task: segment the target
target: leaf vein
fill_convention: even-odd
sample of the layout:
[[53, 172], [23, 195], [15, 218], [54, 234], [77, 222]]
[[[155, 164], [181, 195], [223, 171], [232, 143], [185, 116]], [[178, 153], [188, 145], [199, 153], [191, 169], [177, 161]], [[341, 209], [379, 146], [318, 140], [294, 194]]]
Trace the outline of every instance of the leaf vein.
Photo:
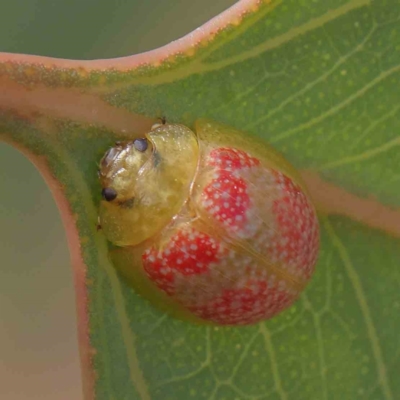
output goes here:
[[400, 71], [400, 65], [391, 68], [384, 72], [381, 72], [376, 78], [372, 80], [345, 100], [338, 104], [332, 107], [328, 110], [317, 117], [313, 118], [307, 122], [299, 125], [295, 128], [286, 131], [277, 136], [273, 139], [270, 140], [271, 143], [275, 143], [292, 136], [295, 134], [313, 126], [323, 121], [327, 118], [334, 115], [349, 105], [354, 101], [358, 99], [364, 95], [370, 90], [387, 78], [396, 73]]
[[355, 292], [356, 297], [359, 303], [361, 311], [366, 325], [368, 338], [370, 342], [378, 373], [378, 380], [382, 388], [383, 393], [386, 399], [390, 400], [394, 400], [393, 394], [388, 379], [386, 365], [383, 356], [378, 335], [364, 291], [359, 275], [353, 265], [347, 250], [335, 231], [328, 219], [324, 219], [324, 224], [333, 245], [337, 250]]
[[288, 400], [287, 394], [284, 389], [282, 384], [282, 380], [280, 374], [272, 341], [270, 331], [263, 322], [260, 326], [260, 331], [264, 337], [264, 341], [266, 350], [269, 355], [271, 363], [272, 372], [274, 379], [277, 392], [281, 399], [282, 400]]
[[346, 157], [342, 159], [335, 162], [325, 164], [319, 167], [320, 170], [327, 170], [354, 163], [358, 161], [365, 161], [390, 150], [394, 147], [400, 145], [400, 138], [396, 137], [398, 138], [393, 139], [374, 149], [369, 150], [363, 153], [357, 155]]
[[252, 48], [251, 50], [245, 51], [236, 56], [231, 57], [219, 62], [216, 62], [208, 64], [201, 64], [201, 68], [198, 68], [200, 73], [218, 70], [237, 63], [245, 61], [249, 59], [254, 58], [267, 51], [278, 47], [298, 37], [323, 26], [329, 22], [334, 20], [356, 9], [371, 5], [371, 0], [352, 0], [346, 4], [337, 8], [338, 9], [331, 10], [320, 16], [312, 19], [302, 25], [291, 29], [287, 32], [264, 42]]
[[305, 292], [302, 297], [306, 309], [310, 309], [312, 311], [313, 321], [315, 329], [317, 339], [318, 349], [318, 355], [320, 367], [320, 373], [321, 371], [320, 377], [322, 389], [323, 396], [321, 400], [328, 400], [327, 375], [327, 367], [325, 359], [324, 343], [322, 337], [320, 318], [318, 314], [314, 309]]
[[130, 326], [128, 317], [125, 308], [125, 302], [115, 270], [110, 265], [106, 270], [110, 280], [118, 317], [121, 324], [121, 331], [127, 353], [127, 356], [131, 380], [139, 395], [142, 400], [151, 400], [151, 398], [148, 387], [139, 365], [139, 362], [136, 350], [136, 336]]
[[374, 32], [376, 28], [372, 28], [368, 34], [365, 37], [361, 43], [356, 46], [353, 50], [344, 56], [339, 57], [339, 60], [328, 70], [313, 81], [307, 84], [301, 89], [295, 93], [279, 104], [279, 106], [273, 109], [266, 115], [254, 121], [246, 126], [247, 129], [251, 128], [258, 125], [271, 117], [281, 110], [287, 105], [305, 93], [313, 88], [318, 84], [322, 82], [328, 78], [336, 71], [355, 54], [362, 50], [364, 46], [368, 41]]

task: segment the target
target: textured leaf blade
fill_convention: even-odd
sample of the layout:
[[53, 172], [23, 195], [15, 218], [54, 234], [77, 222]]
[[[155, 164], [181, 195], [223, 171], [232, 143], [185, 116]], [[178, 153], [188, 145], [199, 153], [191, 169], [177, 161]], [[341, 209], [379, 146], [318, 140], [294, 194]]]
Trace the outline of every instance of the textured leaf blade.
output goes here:
[[[61, 206], [65, 221], [74, 221], [68, 228], [71, 243], [79, 236], [81, 247], [72, 248], [79, 274], [78, 288], [89, 302], [81, 304], [81, 323], [89, 317], [89, 339], [84, 344], [85, 361], [91, 360], [95, 376], [89, 376], [87, 396], [99, 399], [314, 399], [355, 398], [396, 399], [400, 393], [396, 372], [400, 369], [398, 329], [400, 304], [398, 296], [400, 283], [398, 239], [347, 218], [321, 214], [322, 232], [322, 252], [314, 280], [295, 307], [267, 323], [241, 329], [200, 327], [171, 319], [138, 296], [119, 278], [108, 259], [108, 248], [103, 236], [96, 228], [99, 187], [96, 177], [96, 164], [107, 147], [122, 137], [139, 135], [159, 116], [191, 125], [197, 117], [213, 118], [271, 140], [297, 167], [319, 172], [320, 176], [356, 195], [374, 195], [383, 205], [399, 206], [400, 198], [396, 185], [399, 156], [397, 150], [399, 74], [400, 59], [398, 22], [400, 7], [396, 1], [331, 0], [312, 3], [273, 2], [256, 7], [253, 1], [241, 1], [236, 8], [198, 33], [199, 44], [190, 38], [166, 48], [130, 59], [83, 63], [4, 55], [1, 62], [0, 130], [6, 139], [28, 150], [49, 181], [54, 177], [53, 190], [68, 199]], [[218, 34], [212, 34], [217, 26], [227, 26]], [[243, 21], [239, 15], [244, 10], [250, 11]]]

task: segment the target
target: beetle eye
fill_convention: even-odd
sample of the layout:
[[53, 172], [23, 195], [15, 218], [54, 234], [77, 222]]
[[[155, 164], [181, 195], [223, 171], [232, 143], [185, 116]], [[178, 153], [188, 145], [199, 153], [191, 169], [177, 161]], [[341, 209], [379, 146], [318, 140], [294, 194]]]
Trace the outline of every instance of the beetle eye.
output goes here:
[[102, 189], [102, 196], [105, 200], [109, 202], [113, 200], [117, 197], [117, 193], [116, 190], [110, 187], [108, 187]]
[[135, 149], [141, 152], [142, 152], [146, 151], [148, 147], [148, 143], [147, 139], [143, 138], [138, 138], [140, 139], [135, 139], [133, 142]]

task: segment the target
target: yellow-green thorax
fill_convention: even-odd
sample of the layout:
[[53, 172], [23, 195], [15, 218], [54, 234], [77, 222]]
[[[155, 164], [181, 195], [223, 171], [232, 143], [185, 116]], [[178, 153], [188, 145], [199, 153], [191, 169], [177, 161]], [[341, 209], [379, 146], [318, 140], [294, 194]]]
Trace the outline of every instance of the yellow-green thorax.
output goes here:
[[199, 145], [195, 134], [189, 129], [181, 125], [166, 124], [157, 126], [145, 135], [149, 145], [145, 151], [136, 149], [134, 142], [119, 143], [108, 151], [101, 161], [99, 174], [102, 188], [114, 192], [116, 196], [111, 200], [102, 199], [100, 206], [100, 224], [107, 238], [114, 244], [120, 246], [131, 246], [136, 245], [152, 237], [163, 229], [179, 212], [189, 197], [192, 184], [197, 170], [199, 155]]

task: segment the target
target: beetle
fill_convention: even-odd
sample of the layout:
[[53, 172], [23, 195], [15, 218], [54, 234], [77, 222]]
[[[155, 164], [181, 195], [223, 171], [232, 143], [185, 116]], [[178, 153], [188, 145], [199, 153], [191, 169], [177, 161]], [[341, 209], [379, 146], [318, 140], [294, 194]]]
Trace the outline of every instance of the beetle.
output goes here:
[[215, 121], [198, 119], [193, 130], [183, 125], [166, 123], [157, 124], [142, 138], [118, 143], [107, 151], [100, 162], [99, 173], [102, 195], [99, 210], [100, 223], [107, 239], [119, 249], [119, 268], [139, 292], [168, 312], [184, 319], [220, 325], [247, 325], [271, 318], [286, 309], [295, 302], [312, 277], [319, 253], [319, 225], [317, 215], [305, 185], [295, 168], [279, 153], [263, 140]]

